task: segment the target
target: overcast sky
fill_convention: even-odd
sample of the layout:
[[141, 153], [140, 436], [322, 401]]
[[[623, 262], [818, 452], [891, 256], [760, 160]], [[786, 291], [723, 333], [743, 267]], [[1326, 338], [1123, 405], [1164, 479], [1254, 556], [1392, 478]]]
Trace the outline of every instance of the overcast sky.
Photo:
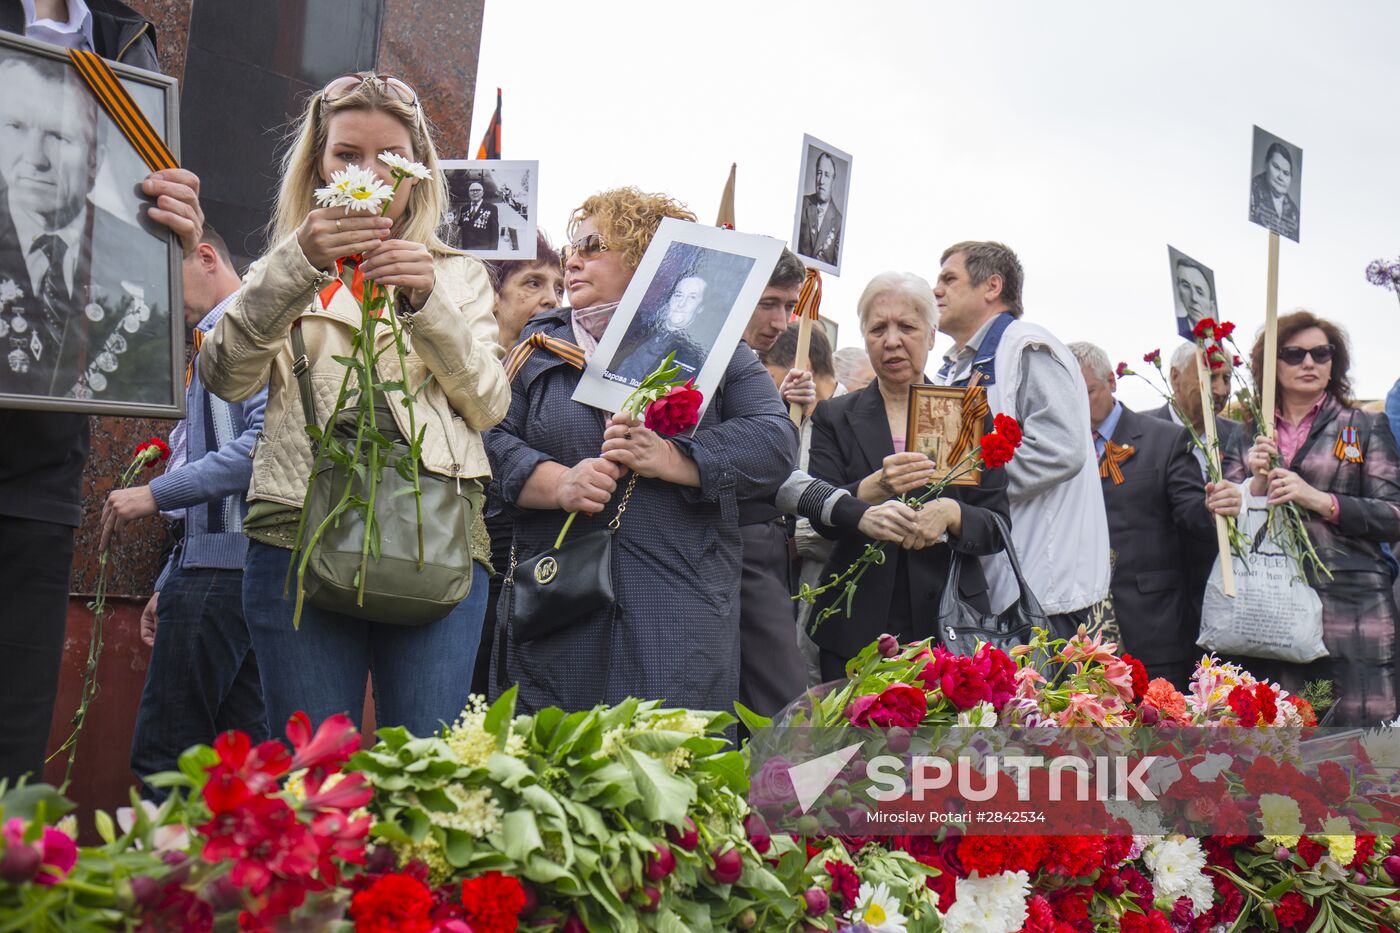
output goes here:
[[[1250, 336], [1263, 322], [1268, 234], [1247, 220], [1253, 123], [1303, 148], [1300, 244], [1281, 242], [1280, 309], [1305, 306], [1344, 325], [1354, 341], [1353, 377], [1360, 398], [1381, 397], [1396, 378], [1398, 299], [1364, 280], [1367, 261], [1400, 255], [1395, 174], [1400, 167], [1399, 66], [1400, 3], [1188, 2], [1153, 6], [1112, 2], [832, 2], [828, 0], [715, 0], [702, 4], [491, 0], [486, 6], [472, 135], [473, 153], [501, 87], [504, 91], [503, 157], [540, 160], [540, 223], [559, 244], [568, 212], [594, 191], [627, 184], [672, 194], [712, 224], [730, 162], [738, 162], [737, 228], [787, 240], [791, 233], [802, 134], [808, 132], [853, 154], [842, 276], [825, 278], [822, 313], [840, 323], [840, 345], [861, 345], [854, 308], [863, 285], [877, 272], [899, 268], [934, 280], [942, 247], [961, 239], [1000, 239], [1018, 251], [1026, 271], [1026, 313], [1065, 340], [1095, 339], [1116, 359], [1138, 363], [1146, 350], [1176, 346], [1167, 242], [1214, 268], [1222, 315]], [[1138, 383], [1121, 393], [1130, 406], [1145, 407], [1156, 398]]]

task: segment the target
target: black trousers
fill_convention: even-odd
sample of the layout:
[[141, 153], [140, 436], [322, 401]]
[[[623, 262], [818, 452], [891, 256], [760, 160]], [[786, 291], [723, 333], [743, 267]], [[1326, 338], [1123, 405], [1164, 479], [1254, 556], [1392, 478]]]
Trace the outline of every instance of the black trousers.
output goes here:
[[64, 643], [75, 529], [61, 524], [0, 516], [0, 597], [5, 603], [0, 612], [0, 718], [0, 778], [12, 782], [28, 772], [32, 782], [41, 779], [57, 690]]
[[796, 610], [791, 591], [789, 550], [784, 526], [778, 522], [763, 522], [739, 526], [742, 545], [742, 566], [740, 592], [740, 702], [762, 715], [773, 716], [806, 690], [806, 666], [796, 639]]

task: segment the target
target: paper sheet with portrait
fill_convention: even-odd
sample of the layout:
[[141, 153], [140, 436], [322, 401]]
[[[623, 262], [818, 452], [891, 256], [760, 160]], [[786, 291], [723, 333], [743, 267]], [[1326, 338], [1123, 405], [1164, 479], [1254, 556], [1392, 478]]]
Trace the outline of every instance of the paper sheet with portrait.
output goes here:
[[701, 416], [713, 397], [784, 246], [779, 240], [666, 218], [662, 223], [643, 257], [575, 391], [573, 400], [615, 413], [637, 385], [672, 352], [684, 378], [692, 379], [704, 398]]

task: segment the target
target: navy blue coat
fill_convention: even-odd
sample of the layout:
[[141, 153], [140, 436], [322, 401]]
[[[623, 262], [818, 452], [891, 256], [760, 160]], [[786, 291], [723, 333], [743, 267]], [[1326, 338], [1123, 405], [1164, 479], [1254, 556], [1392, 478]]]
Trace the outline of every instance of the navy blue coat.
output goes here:
[[[614, 608], [585, 617], [555, 633], [518, 645], [512, 640], [507, 596], [503, 592], [493, 648], [491, 690], [494, 698], [512, 683], [519, 683], [519, 709], [531, 712], [550, 705], [577, 710], [634, 696], [689, 708], [730, 711], [738, 696], [740, 543], [737, 499], [770, 497], [795, 467], [799, 438], [769, 374], [745, 343], [737, 348], [693, 438], [673, 440], [698, 466], [702, 486], [691, 488], [639, 477], [613, 545]], [[514, 377], [509, 413], [485, 438], [498, 492], [515, 519], [513, 540], [519, 561], [551, 547], [566, 517], [565, 511], [514, 508], [526, 480], [541, 461], [552, 460], [569, 467], [599, 454], [607, 417], [602, 411], [570, 400], [582, 373], [551, 353], [536, 349]], [[533, 318], [521, 339], [535, 332], [573, 342], [568, 308]], [[613, 517], [623, 484], [601, 516], [577, 518], [571, 533], [596, 528]]]

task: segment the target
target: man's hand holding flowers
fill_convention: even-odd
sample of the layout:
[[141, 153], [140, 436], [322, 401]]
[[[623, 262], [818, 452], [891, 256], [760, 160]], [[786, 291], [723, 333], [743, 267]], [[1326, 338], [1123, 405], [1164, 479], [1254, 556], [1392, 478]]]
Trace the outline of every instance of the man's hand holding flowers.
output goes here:
[[1206, 500], [1206, 507], [1211, 513], [1228, 517], [1235, 517], [1240, 514], [1243, 502], [1243, 497], [1239, 487], [1232, 483], [1223, 480], [1219, 482], [1208, 482], [1205, 487], [1207, 495]]
[[961, 506], [956, 500], [937, 498], [921, 505], [917, 512], [916, 528], [912, 534], [906, 536], [901, 543], [904, 548], [916, 550], [926, 548], [938, 543], [943, 538], [944, 534], [957, 535], [961, 533]]

